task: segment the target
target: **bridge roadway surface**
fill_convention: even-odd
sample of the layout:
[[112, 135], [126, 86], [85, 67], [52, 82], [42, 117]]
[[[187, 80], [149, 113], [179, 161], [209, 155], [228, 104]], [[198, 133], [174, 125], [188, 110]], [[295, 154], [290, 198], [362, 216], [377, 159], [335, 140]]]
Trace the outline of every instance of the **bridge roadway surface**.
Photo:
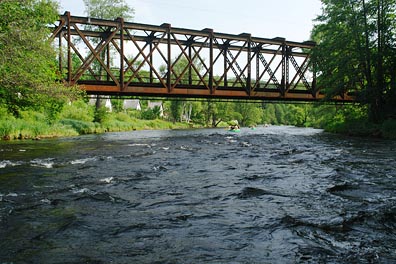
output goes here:
[[[78, 85], [89, 94], [128, 96], [132, 95], [145, 96], [240, 99], [269, 100], [314, 101], [322, 100], [325, 96], [316, 85], [316, 76], [310, 59], [312, 50], [315, 46], [314, 42], [292, 42], [280, 37], [271, 39], [254, 37], [246, 33], [235, 35], [215, 32], [211, 29], [195, 30], [173, 27], [169, 24], [163, 24], [159, 26], [126, 22], [121, 18], [110, 20], [71, 16], [70, 12], [66, 12], [59, 20], [53, 31], [52, 38], [54, 42], [58, 41], [59, 51], [59, 70], [65, 82], [69, 85]], [[345, 93], [331, 99], [337, 101], [353, 101], [353, 97]]]

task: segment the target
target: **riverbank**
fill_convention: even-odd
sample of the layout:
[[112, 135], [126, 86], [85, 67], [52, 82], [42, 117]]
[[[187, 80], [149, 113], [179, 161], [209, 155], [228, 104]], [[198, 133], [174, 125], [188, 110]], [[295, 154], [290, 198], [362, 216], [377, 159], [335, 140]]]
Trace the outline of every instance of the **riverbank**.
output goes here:
[[[96, 134], [108, 132], [118, 132], [138, 130], [161, 130], [178, 129], [201, 128], [203, 124], [196, 124], [181, 122], [172, 122], [161, 119], [146, 120], [138, 117], [135, 113], [128, 112], [106, 113], [100, 118], [100, 122], [94, 122], [94, 112], [91, 107], [85, 109], [86, 105], [81, 106], [68, 109], [67, 107], [54, 119], [49, 119], [47, 115], [34, 111], [27, 111], [21, 112], [18, 118], [8, 114], [4, 111], [0, 111], [0, 140], [15, 140], [66, 137], [88, 134]], [[396, 120], [388, 120], [381, 124], [374, 124], [369, 122], [364, 118], [349, 120], [334, 118], [332, 120], [318, 124], [311, 124], [316, 128], [321, 128], [328, 132], [357, 137], [396, 139]]]
[[[8, 118], [4, 120], [0, 120], [0, 140], [25, 140], [29, 139], [36, 140], [46, 138], [67, 137], [88, 134], [97, 134], [109, 132], [121, 132], [137, 130], [157, 130], [180, 129], [200, 128], [203, 126], [196, 124], [192, 124], [177, 122], [175, 123], [160, 119], [150, 120], [145, 120], [133, 118], [128, 118], [124, 116], [124, 120], [117, 118], [108, 120], [102, 123], [85, 121], [73, 119], [63, 119], [53, 123], [48, 123], [38, 116], [36, 112], [36, 117], [32, 119], [14, 118]], [[336, 125], [326, 127], [325, 130], [327, 132], [345, 135], [355, 137], [382, 138], [387, 139], [396, 139], [396, 120], [390, 120], [380, 124], [373, 124], [368, 122], [360, 121], [340, 123]]]
[[13, 140], [36, 139], [75, 136], [87, 134], [96, 134], [108, 132], [116, 132], [138, 130], [153, 130], [176, 129], [184, 129], [191, 128], [193, 125], [187, 123], [171, 122], [159, 119], [151, 120], [145, 120], [133, 118], [125, 114], [120, 114], [112, 115], [101, 123], [74, 119], [61, 119], [55, 122], [48, 123], [44, 115], [37, 113], [35, 113], [27, 118], [21, 117], [22, 118], [7, 117], [6, 119], [0, 120], [0, 140]]
[[387, 139], [396, 139], [396, 120], [387, 120], [380, 124], [375, 124], [370, 122], [365, 119], [357, 119], [355, 120], [350, 120], [342, 122], [334, 123], [326, 125], [324, 129], [327, 132], [341, 134], [350, 136], [355, 137], [380, 138]]

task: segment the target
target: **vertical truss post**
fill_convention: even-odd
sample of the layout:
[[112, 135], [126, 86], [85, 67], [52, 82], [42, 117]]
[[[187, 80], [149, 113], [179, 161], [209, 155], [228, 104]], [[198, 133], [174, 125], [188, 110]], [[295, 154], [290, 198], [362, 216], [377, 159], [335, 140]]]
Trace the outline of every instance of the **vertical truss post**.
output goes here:
[[210, 48], [209, 49], [209, 64], [208, 73], [209, 77], [208, 81], [208, 85], [210, 92], [210, 94], [214, 94], [215, 91], [214, 90], [213, 81], [214, 83], [213, 76], [213, 69], [214, 55], [213, 50], [214, 36], [213, 32], [214, 33], [213, 29], [209, 28], [206, 28], [203, 30], [202, 31], [207, 33], [209, 42], [206, 47]]
[[60, 30], [59, 35], [58, 43], [59, 49], [58, 60], [59, 72], [62, 76], [63, 68], [62, 51], [62, 39], [64, 34], [62, 30], [61, 32]]
[[166, 24], [161, 24], [163, 25], [161, 26], [166, 28], [167, 40], [167, 72], [167, 83], [166, 81], [168, 93], [172, 92], [171, 91], [171, 78], [172, 68], [172, 64], [171, 59], [172, 61], [171, 52], [171, 26], [172, 25], [164, 23]]
[[290, 74], [289, 63], [291, 52], [291, 47], [290, 47], [286, 45], [286, 51], [285, 62], [286, 72], [285, 70], [286, 76], [286, 82], [285, 91], [288, 91], [290, 88]]
[[150, 64], [149, 79], [150, 84], [152, 84], [154, 81], [153, 69], [152, 64], [153, 66], [153, 45], [152, 40], [150, 40], [149, 47], [149, 55], [150, 53], [149, 60]]
[[260, 88], [260, 61], [259, 54], [261, 47], [261, 45], [257, 45], [259, 46], [256, 46], [256, 51], [255, 49], [256, 53], [256, 83], [255, 87]]
[[[108, 70], [110, 70], [110, 65], [111, 67], [110, 62], [110, 44], [109, 42], [106, 48], [106, 53], [107, 61], [106, 65]], [[109, 81], [110, 79], [109, 71], [108, 73], [106, 70], [106, 81]]]
[[119, 86], [121, 92], [122, 91], [125, 89], [124, 80], [124, 64], [125, 66], [124, 57], [124, 19], [122, 18], [118, 18], [120, 25], [120, 70], [119, 75], [120, 73], [120, 79], [119, 83], [120, 87]]
[[214, 56], [213, 47], [214, 49], [213, 40], [214, 36], [213, 31], [214, 33], [213, 29], [207, 29], [207, 30], [209, 33], [209, 83], [210, 93], [213, 94], [214, 94], [213, 83], [214, 75], [213, 70]]
[[193, 40], [190, 41], [192, 42], [188, 42], [188, 58], [189, 56], [188, 61], [192, 60], [191, 61], [191, 65], [189, 62], [188, 71], [188, 84], [191, 86], [193, 82], [192, 77], [192, 62], [193, 64], [192, 57], [193, 59], [192, 50], [192, 45], [191, 47]]
[[249, 97], [251, 94], [252, 89], [251, 76], [251, 62], [252, 54], [251, 56], [252, 45], [251, 34], [247, 34], [248, 47], [247, 58], [247, 65], [248, 63], [247, 71], [247, 75], [246, 86]]
[[67, 79], [68, 84], [71, 85], [72, 83], [72, 69], [71, 50], [71, 17], [70, 12], [66, 12], [67, 22], [66, 21], [67, 29], [67, 42], [68, 40], [67, 49], [67, 68], [68, 72]]
[[228, 66], [228, 61], [227, 63], [228, 59], [227, 60], [228, 44], [229, 46], [228, 42], [225, 42], [223, 45], [224, 64], [224, 87], [228, 87], [228, 79], [227, 75], [228, 71], [227, 72]]
[[288, 47], [286, 43], [284, 42], [282, 45], [282, 78], [280, 90], [282, 96], [285, 96], [285, 92], [286, 93], [289, 80], [289, 76], [288, 57]]

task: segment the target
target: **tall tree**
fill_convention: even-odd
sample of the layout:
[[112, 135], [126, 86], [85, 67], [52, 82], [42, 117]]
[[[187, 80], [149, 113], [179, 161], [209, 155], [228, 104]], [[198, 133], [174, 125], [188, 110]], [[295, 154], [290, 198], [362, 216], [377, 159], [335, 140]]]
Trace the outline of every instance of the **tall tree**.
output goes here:
[[348, 91], [356, 91], [360, 102], [369, 106], [369, 115], [372, 121], [380, 122], [389, 115], [389, 111], [396, 111], [390, 109], [389, 104], [395, 93], [395, 86], [392, 82], [395, 78], [395, 40], [396, 32], [395, 22], [396, 0], [322, 0], [323, 6], [323, 14], [317, 17], [318, 24], [314, 27], [312, 37], [319, 45], [314, 51], [313, 58], [318, 68], [318, 84], [326, 89], [329, 96], [341, 95]]
[[241, 114], [240, 123], [241, 126], [250, 126], [255, 125], [261, 122], [261, 117], [262, 113], [261, 108], [258, 107], [257, 104], [250, 103], [246, 102], [235, 102], [235, 111]]
[[57, 76], [56, 72], [55, 61], [56, 55], [49, 39], [50, 33], [47, 26], [55, 22], [58, 18], [58, 5], [56, 1], [48, 0], [0, 0], [0, 103], [7, 106], [9, 111], [16, 115], [22, 110], [27, 108], [42, 109], [53, 109], [58, 108], [69, 94], [71, 90], [56, 82]]
[[86, 10], [85, 11], [88, 17], [92, 17], [96, 18], [113, 20], [119, 17], [125, 18], [123, 19], [130, 22], [134, 16], [134, 8], [130, 7], [124, 0], [83, 0], [85, 5]]

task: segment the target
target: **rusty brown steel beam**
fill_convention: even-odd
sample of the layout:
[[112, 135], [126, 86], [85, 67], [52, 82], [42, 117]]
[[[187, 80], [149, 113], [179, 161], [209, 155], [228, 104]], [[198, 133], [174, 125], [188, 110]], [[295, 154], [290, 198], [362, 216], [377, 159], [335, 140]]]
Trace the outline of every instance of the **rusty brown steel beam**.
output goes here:
[[[174, 88], [170, 94], [166, 88], [156, 87], [152, 88], [144, 86], [140, 86], [128, 87], [121, 92], [118, 87], [110, 85], [92, 85], [82, 84], [79, 86], [89, 94], [120, 95], [131, 95], [146, 96], [169, 97], [203, 98], [232, 99], [266, 100], [277, 100], [281, 101], [285, 100], [294, 101], [316, 101], [325, 99], [325, 95], [317, 93], [316, 95], [294, 92], [287, 93], [283, 96], [280, 95], [278, 91], [268, 91], [254, 92], [248, 99], [246, 96], [246, 91], [238, 90], [216, 90], [215, 94], [210, 93], [210, 91], [203, 89], [193, 89], [184, 87]], [[345, 95], [344, 98], [337, 96], [332, 100], [346, 102], [352, 102], [355, 100], [354, 96]]]
[[[291, 91], [282, 96], [281, 96], [277, 90], [267, 89], [263, 91], [255, 91], [248, 99], [246, 96], [246, 91], [242, 90], [229, 90], [224, 88], [216, 90], [216, 94], [212, 94], [208, 89], [195, 89], [187, 86], [174, 88], [170, 94], [167, 88], [161, 87], [149, 87], [140, 85], [131, 87], [128, 87], [122, 91], [116, 86], [108, 84], [81, 84], [80, 88], [84, 90], [89, 94], [122, 95], [129, 95], [150, 96], [165, 97], [169, 96], [174, 97], [192, 97], [203, 98], [232, 99], [270, 100], [276, 100], [283, 101], [281, 100], [298, 101], [312, 101], [323, 100], [325, 99], [325, 95], [318, 93], [314, 94], [309, 94], [297, 91]], [[333, 101], [352, 102], [356, 99], [353, 95], [343, 95], [343, 97], [339, 96], [333, 98]]]
[[[80, 33], [87, 37], [91, 37], [100, 38], [104, 36], [103, 32], [90, 31], [86, 30], [79, 30], [79, 34], [76, 30], [71, 29], [71, 35], [76, 36], [80, 35]], [[157, 43], [155, 42], [166, 43], [164, 39], [156, 37], [152, 38], [148, 36], [141, 36], [135, 35], [134, 39], [139, 42], [148, 42]], [[264, 48], [260, 49], [260, 53], [271, 54], [283, 54], [276, 49], [269, 49]], [[292, 51], [292, 55], [296, 57], [304, 57], [310, 54], [302, 51]], [[228, 48], [230, 50], [239, 50], [242, 46], [234, 45], [229, 45]], [[292, 47], [305, 48], [312, 49], [315, 45], [306, 46], [308, 45], [301, 45], [297, 46]], [[253, 41], [256, 38], [252, 38], [252, 41], [260, 44], [267, 45], [274, 45], [267, 42]], [[203, 42], [196, 41], [191, 44], [191, 46], [202, 46]], [[113, 39], [119, 39], [127, 37], [125, 36], [121, 36], [121, 34], [116, 34]], [[184, 45], [185, 45], [189, 42], [180, 40], [178, 41]], [[172, 45], [178, 45], [174, 40], [170, 40]], [[248, 48], [243, 48], [243, 51], [248, 51]], [[53, 30], [62, 30], [57, 28], [53, 28]], [[287, 43], [292, 43], [290, 42], [284, 42], [288, 45]], [[219, 46], [225, 46], [220, 44]]]

